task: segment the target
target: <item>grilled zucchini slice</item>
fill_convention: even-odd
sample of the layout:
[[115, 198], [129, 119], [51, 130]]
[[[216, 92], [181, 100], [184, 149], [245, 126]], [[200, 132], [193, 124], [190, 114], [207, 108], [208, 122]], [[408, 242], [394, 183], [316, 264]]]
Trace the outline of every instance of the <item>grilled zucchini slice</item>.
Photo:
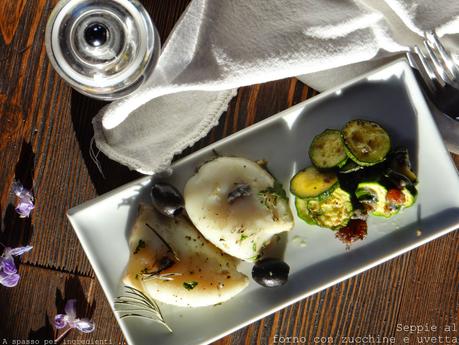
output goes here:
[[343, 129], [342, 132], [346, 152], [349, 157], [358, 164], [364, 166], [370, 166], [383, 161], [390, 150], [391, 146], [390, 138], [387, 132], [378, 124], [374, 122], [365, 120], [352, 120], [347, 123]]
[[312, 166], [297, 173], [290, 181], [290, 191], [296, 196], [300, 198], [324, 198], [331, 194], [338, 185], [337, 174], [331, 171], [322, 172]]
[[325, 131], [314, 137], [314, 138], [309, 149], [309, 156], [313, 164], [318, 168], [326, 169], [327, 168], [341, 167], [346, 163], [347, 157], [342, 137], [340, 131], [332, 129], [326, 129]]
[[337, 230], [347, 225], [353, 213], [353, 208], [350, 194], [338, 187], [326, 198], [321, 200], [317, 199], [309, 199], [307, 202], [307, 207], [312, 219], [316, 222], [317, 225], [328, 228], [333, 230]]
[[296, 197], [295, 200], [295, 206], [297, 213], [298, 217], [303, 220], [308, 224], [315, 225], [316, 223], [311, 216], [307, 207], [307, 199], [303, 199]]

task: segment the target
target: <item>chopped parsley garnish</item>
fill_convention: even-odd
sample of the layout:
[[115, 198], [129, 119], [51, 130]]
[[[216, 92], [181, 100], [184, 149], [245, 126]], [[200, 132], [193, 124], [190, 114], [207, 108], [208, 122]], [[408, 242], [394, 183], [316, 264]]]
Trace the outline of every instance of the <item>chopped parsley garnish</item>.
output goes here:
[[190, 290], [194, 289], [198, 284], [199, 283], [195, 281], [191, 281], [189, 282], [184, 282], [183, 285], [185, 289]]
[[140, 250], [146, 247], [146, 244], [141, 238], [138, 242], [138, 243], [133, 253], [133, 254], [137, 254]]
[[259, 196], [261, 197], [261, 201], [266, 207], [270, 209], [276, 206], [278, 198], [285, 199], [283, 200], [288, 200], [287, 194], [283, 188], [282, 184], [279, 181], [275, 180], [274, 183], [273, 187], [268, 187], [268, 188], [264, 190], [259, 192]]
[[241, 234], [239, 242], [240, 241], [241, 242], [248, 238], [248, 236], [243, 234]]
[[275, 180], [273, 187], [269, 187], [266, 191], [267, 191], [278, 196], [279, 197], [286, 200], [288, 199], [287, 195], [281, 183], [277, 180]]
[[255, 253], [257, 250], [256, 244], [255, 241], [252, 245], [252, 248]]
[[256, 254], [258, 255], [255, 255], [247, 259], [247, 260], [252, 261], [257, 261], [262, 255], [260, 254]]

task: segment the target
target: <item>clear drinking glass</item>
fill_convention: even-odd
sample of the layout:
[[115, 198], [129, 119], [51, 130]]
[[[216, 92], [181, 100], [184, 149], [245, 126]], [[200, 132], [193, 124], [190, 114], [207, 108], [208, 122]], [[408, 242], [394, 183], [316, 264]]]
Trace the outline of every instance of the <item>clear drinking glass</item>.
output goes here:
[[48, 56], [54, 68], [72, 87], [81, 93], [98, 99], [111, 100], [118, 99], [131, 93], [139, 87], [151, 73], [159, 55], [160, 46], [158, 34], [145, 8], [137, 0], [61, 0], [53, 10], [47, 23], [45, 39]]

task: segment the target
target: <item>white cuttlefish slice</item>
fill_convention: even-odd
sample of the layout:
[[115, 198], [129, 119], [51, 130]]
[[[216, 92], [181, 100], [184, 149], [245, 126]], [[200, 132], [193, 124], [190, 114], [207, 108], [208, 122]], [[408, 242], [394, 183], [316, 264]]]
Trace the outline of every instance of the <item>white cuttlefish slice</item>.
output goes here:
[[263, 248], [270, 242], [274, 235], [292, 229], [294, 225], [293, 217], [286, 197], [281, 185], [276, 182], [273, 176], [257, 163], [248, 159], [236, 157], [219, 157], [201, 166], [196, 174], [190, 178], [185, 187], [184, 195], [186, 211], [194, 224], [204, 237], [226, 253], [246, 261], [255, 261], [261, 256]]
[[244, 289], [248, 284], [248, 278], [243, 274], [237, 271], [238, 260], [224, 253], [205, 239], [185, 216], [181, 216], [171, 219], [160, 214], [150, 205], [140, 204], [139, 213], [131, 233], [129, 244], [131, 253], [126, 274], [123, 280], [125, 284], [143, 291], [153, 299], [169, 304], [186, 307], [199, 307], [217, 304], [228, 300]]

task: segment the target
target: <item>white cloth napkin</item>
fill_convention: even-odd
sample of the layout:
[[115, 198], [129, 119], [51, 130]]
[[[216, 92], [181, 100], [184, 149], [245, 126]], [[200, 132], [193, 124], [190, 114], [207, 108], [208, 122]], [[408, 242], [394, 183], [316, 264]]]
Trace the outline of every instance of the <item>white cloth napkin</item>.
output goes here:
[[167, 40], [154, 72], [144, 86], [133, 94], [104, 108], [93, 120], [96, 144], [108, 157], [143, 173], [151, 174], [168, 168], [173, 156], [202, 138], [215, 125], [239, 87], [294, 76], [298, 76], [309, 85], [320, 90], [328, 88], [377, 66], [388, 58], [406, 50], [414, 44], [421, 44], [423, 30], [436, 29], [439, 35], [459, 33], [459, 1], [453, 0], [229, 0], [193, 0]]

